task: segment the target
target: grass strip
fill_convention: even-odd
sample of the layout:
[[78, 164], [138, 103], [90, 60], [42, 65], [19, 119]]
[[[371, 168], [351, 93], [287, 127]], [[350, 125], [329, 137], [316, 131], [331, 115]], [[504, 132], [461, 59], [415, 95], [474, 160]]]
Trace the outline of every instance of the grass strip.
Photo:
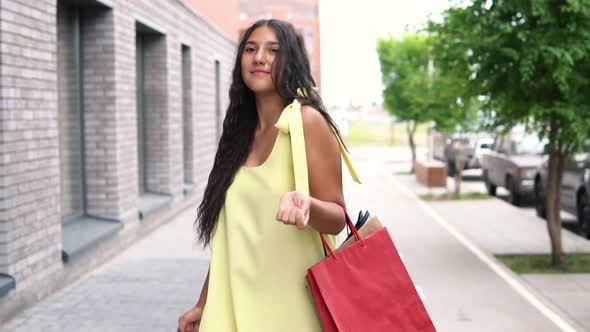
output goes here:
[[453, 193], [435, 194], [429, 193], [418, 196], [423, 200], [428, 201], [451, 201], [470, 200], [489, 199], [493, 197], [486, 193], [476, 192], [468, 192], [466, 193], [462, 193], [458, 196]]
[[551, 255], [496, 255], [497, 260], [498, 259], [516, 273], [521, 274], [528, 274], [532, 273], [545, 274], [556, 274], [579, 273], [590, 273], [590, 254], [580, 253], [575, 253], [564, 256], [564, 263], [563, 267], [556, 267], [551, 265]]

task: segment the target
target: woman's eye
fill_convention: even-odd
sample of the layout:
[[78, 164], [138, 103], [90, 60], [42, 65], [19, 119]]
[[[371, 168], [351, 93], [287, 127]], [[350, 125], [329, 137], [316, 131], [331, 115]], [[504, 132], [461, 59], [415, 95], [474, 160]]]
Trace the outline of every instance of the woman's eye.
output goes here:
[[253, 52], [256, 50], [252, 47], [248, 47], [247, 49], [246, 47], [246, 52]]
[[270, 49], [270, 52], [274, 54], [278, 53], [278, 49]]

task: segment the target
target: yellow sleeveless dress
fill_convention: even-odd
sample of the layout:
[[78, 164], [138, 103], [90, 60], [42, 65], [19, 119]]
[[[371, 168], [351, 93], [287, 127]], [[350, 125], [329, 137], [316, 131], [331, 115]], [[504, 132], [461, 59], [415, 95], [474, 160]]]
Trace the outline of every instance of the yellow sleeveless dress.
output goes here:
[[[280, 129], [270, 156], [262, 165], [255, 167], [241, 167], [228, 190], [211, 242], [211, 257], [208, 294], [199, 332], [290, 332], [309, 332], [322, 330], [312, 297], [308, 289], [306, 277], [307, 269], [323, 258], [324, 254], [318, 232], [310, 227], [303, 230], [277, 222], [276, 216], [282, 194], [289, 191], [300, 190], [309, 193], [304, 137], [299, 103], [295, 101], [284, 109], [275, 126]], [[334, 237], [329, 235], [330, 243], [334, 246]]]

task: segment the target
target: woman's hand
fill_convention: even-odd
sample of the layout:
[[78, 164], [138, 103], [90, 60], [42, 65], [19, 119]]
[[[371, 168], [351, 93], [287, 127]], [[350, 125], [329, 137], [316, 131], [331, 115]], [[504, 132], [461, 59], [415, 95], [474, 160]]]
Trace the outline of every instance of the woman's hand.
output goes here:
[[189, 310], [179, 317], [178, 322], [178, 332], [198, 332], [203, 311], [203, 308], [200, 306], [195, 306]]
[[296, 226], [300, 230], [304, 229], [308, 224], [310, 216], [311, 198], [309, 195], [299, 191], [292, 191], [284, 194], [281, 198], [278, 212], [276, 216], [276, 219], [284, 224]]

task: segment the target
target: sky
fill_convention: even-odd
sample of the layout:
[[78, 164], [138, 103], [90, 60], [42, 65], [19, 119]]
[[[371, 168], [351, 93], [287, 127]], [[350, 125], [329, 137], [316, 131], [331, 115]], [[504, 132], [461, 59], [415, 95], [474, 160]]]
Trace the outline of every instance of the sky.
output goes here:
[[381, 75], [376, 50], [376, 42], [378, 37], [387, 36], [390, 32], [395, 36], [401, 36], [408, 25], [411, 29], [426, 22], [430, 13], [436, 14], [441, 12], [448, 7], [448, 0], [415, 0], [411, 1], [393, 0], [319, 0], [322, 89], [321, 93], [324, 103], [328, 106], [347, 105], [351, 102], [356, 105], [368, 105], [374, 102], [381, 103], [382, 99], [381, 94], [382, 90]]

